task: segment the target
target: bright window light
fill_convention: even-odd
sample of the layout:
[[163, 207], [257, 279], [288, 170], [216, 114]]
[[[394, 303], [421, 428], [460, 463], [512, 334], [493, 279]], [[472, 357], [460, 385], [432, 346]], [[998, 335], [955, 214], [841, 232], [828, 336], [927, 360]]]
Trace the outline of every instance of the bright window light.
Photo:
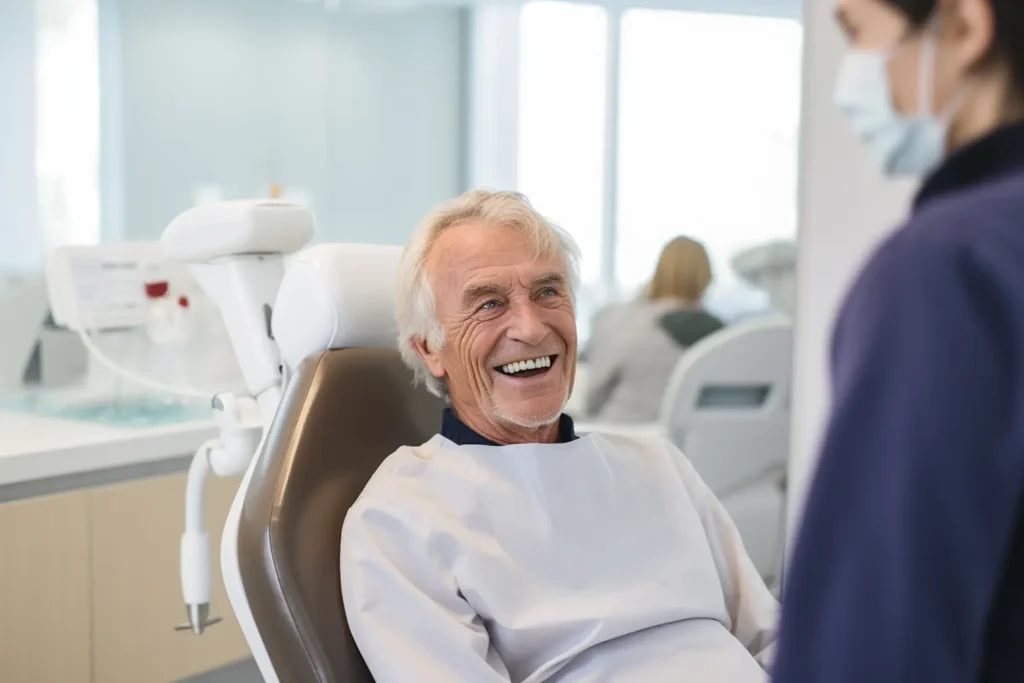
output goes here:
[[36, 159], [38, 219], [46, 249], [63, 244], [94, 244], [100, 241], [99, 135], [99, 81], [98, 12], [96, 0], [37, 0], [37, 136]]
[[618, 175], [615, 272], [619, 292], [630, 295], [648, 282], [663, 244], [681, 233], [704, 241], [714, 260], [715, 280], [707, 305], [730, 318], [767, 305], [763, 294], [744, 288], [732, 272], [728, 262], [738, 250], [774, 239], [795, 239], [797, 219], [797, 181], [802, 29], [798, 22], [784, 19], [660, 10], [633, 9], [622, 15]]
[[591, 316], [600, 291], [603, 214], [603, 193], [607, 36], [607, 14], [602, 7], [570, 2], [532, 2], [525, 5], [521, 13], [519, 61], [518, 187], [540, 211], [571, 233], [581, 247], [582, 257], [578, 320], [583, 328]]

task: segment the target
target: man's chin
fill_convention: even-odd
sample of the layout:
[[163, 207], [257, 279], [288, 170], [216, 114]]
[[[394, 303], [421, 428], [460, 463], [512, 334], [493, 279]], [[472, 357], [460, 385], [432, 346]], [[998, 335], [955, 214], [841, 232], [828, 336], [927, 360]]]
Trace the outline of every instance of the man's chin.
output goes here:
[[517, 406], [515, 410], [497, 403], [494, 407], [494, 417], [507, 425], [521, 429], [535, 430], [551, 426], [559, 421], [567, 399], [557, 404], [542, 409], [530, 410], [528, 406]]
[[535, 430], [550, 426], [558, 421], [562, 413], [560, 412], [548, 417], [534, 416], [521, 416], [498, 411], [497, 419], [509, 426], [522, 429]]

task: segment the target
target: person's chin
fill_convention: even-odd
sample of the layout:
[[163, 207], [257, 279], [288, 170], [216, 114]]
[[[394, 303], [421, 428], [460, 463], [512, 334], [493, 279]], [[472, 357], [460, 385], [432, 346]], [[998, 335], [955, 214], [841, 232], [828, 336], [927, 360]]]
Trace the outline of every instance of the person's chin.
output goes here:
[[538, 429], [550, 425], [558, 420], [568, 400], [568, 388], [564, 377], [559, 374], [561, 358], [556, 356], [555, 367], [542, 374], [525, 377], [509, 377], [497, 371], [493, 372], [490, 394], [497, 418], [511, 426], [530, 429]]
[[513, 426], [530, 429], [537, 429], [548, 426], [558, 421], [561, 415], [565, 402], [557, 400], [553, 397], [545, 397], [544, 401], [535, 398], [517, 402], [496, 401], [495, 406], [499, 419]]

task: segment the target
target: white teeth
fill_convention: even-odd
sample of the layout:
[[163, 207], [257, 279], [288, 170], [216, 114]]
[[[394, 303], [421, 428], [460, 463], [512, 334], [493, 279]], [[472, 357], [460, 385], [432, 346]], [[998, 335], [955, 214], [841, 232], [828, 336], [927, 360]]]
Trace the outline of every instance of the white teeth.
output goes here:
[[500, 367], [500, 370], [506, 374], [515, 374], [527, 370], [549, 368], [552, 364], [552, 356], [546, 356], [538, 358], [522, 361], [513, 362]]

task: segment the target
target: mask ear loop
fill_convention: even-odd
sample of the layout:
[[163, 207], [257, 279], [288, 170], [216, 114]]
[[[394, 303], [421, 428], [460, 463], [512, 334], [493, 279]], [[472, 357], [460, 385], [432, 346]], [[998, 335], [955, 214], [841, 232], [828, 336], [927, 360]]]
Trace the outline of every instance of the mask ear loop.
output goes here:
[[934, 87], [936, 66], [935, 61], [937, 52], [933, 21], [926, 29], [921, 49], [918, 67], [918, 107], [919, 117], [923, 119], [931, 116], [934, 97]]
[[[935, 92], [937, 48], [938, 38], [937, 33], [938, 17], [934, 16], [927, 24], [925, 31], [918, 68], [919, 72], [918, 97], [920, 118], [926, 118], [932, 115], [931, 109], [933, 105]], [[936, 117], [945, 124], [949, 124], [960, 108], [970, 89], [969, 83], [960, 86]]]

